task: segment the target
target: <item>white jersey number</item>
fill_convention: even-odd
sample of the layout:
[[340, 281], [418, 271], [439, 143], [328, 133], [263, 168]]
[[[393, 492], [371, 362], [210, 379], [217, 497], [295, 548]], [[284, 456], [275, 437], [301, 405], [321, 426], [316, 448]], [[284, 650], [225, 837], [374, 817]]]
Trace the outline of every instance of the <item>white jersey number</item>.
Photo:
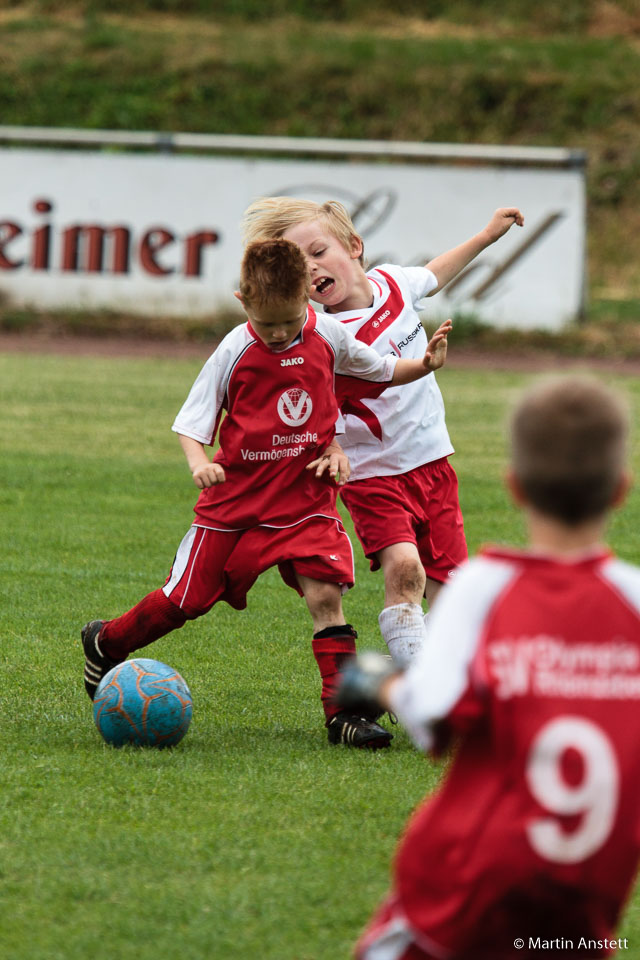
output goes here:
[[[600, 727], [585, 718], [574, 716], [564, 716], [551, 721], [543, 726], [532, 744], [527, 762], [526, 775], [528, 786], [534, 798], [551, 814], [557, 817], [581, 814], [579, 826], [570, 833], [552, 816], [540, 818], [529, 823], [526, 828], [528, 840], [536, 853], [545, 859], [558, 863], [578, 863], [596, 852], [606, 841], [614, 824], [619, 794], [619, 768], [614, 750], [609, 739]], [[581, 757], [583, 774], [580, 783], [571, 786], [562, 776], [561, 762], [563, 754], [571, 748]]]

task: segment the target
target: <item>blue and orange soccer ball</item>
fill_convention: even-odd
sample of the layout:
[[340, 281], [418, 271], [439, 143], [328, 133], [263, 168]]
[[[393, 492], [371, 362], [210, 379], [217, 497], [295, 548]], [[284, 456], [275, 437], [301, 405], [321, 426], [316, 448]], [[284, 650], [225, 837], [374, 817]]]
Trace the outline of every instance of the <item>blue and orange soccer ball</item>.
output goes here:
[[176, 670], [159, 661], [137, 657], [117, 665], [104, 676], [97, 688], [93, 703], [94, 720], [98, 729], [106, 742], [118, 748], [128, 743], [159, 748], [173, 746], [181, 741], [188, 729], [192, 718], [193, 701], [187, 684]]

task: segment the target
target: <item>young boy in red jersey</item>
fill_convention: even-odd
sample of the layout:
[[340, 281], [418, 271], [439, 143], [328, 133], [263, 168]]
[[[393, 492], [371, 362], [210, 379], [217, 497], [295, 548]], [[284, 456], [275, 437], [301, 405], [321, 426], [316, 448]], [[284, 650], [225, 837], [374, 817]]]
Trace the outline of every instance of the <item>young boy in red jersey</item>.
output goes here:
[[[340, 493], [373, 570], [383, 567], [385, 592], [384, 607], [379, 618], [381, 632], [393, 657], [403, 664], [419, 649], [426, 633], [421, 600], [426, 596], [429, 607], [457, 566], [468, 556], [458, 496], [457, 477], [447, 458], [454, 452], [445, 423], [444, 404], [434, 375], [421, 387], [348, 396], [342, 404], [346, 427], [340, 441], [351, 463], [351, 477]], [[481, 232], [422, 267], [402, 267], [387, 263], [365, 273], [362, 242], [344, 206], [335, 200], [323, 204], [287, 197], [263, 197], [250, 205], [244, 215], [244, 235], [248, 242], [281, 236], [298, 244], [306, 255], [312, 278], [312, 299], [347, 327], [360, 342], [370, 344], [381, 356], [421, 357], [428, 341], [417, 312], [417, 302], [438, 292], [484, 249], [505, 234], [513, 224], [523, 225], [523, 216], [516, 207], [500, 208]]]
[[[177, 432], [195, 483], [201, 492], [195, 508], [196, 520], [180, 544], [166, 584], [145, 597], [132, 610], [110, 621], [93, 620], [81, 630], [85, 657], [85, 687], [92, 700], [99, 681], [111, 667], [139, 649], [207, 612], [220, 599], [239, 609], [246, 607], [246, 594], [262, 571], [277, 564], [286, 583], [303, 595], [313, 620], [313, 649], [322, 679], [322, 698], [330, 742], [371, 747], [388, 746], [392, 736], [372, 719], [344, 713], [330, 703], [339, 667], [345, 656], [354, 653], [356, 633], [342, 615], [341, 592], [354, 583], [352, 547], [336, 509], [336, 487], [331, 478], [338, 461], [329, 457], [338, 411], [334, 390], [334, 374], [384, 385], [406, 384], [421, 378], [444, 363], [450, 322], [442, 325], [419, 360], [386, 359], [355, 339], [333, 318], [317, 317], [308, 304], [310, 280], [305, 257], [295, 244], [282, 240], [249, 246], [243, 259], [239, 295], [249, 320], [227, 335], [202, 369], [172, 427]], [[212, 460], [206, 449], [212, 445], [219, 427], [220, 448]]]
[[357, 945], [358, 960], [504, 960], [516, 957], [592, 958], [609, 956], [620, 945], [614, 933], [635, 876], [640, 852], [640, 570], [616, 559], [603, 543], [608, 511], [622, 502], [630, 482], [625, 464], [626, 412], [618, 397], [597, 381], [584, 377], [569, 377], [538, 383], [519, 403], [512, 420], [512, 462], [507, 482], [514, 500], [525, 511], [530, 545], [525, 549], [490, 548], [463, 566], [438, 599], [425, 648], [405, 672], [389, 676], [388, 662], [370, 653], [346, 666], [338, 701], [350, 708], [381, 704], [395, 712], [421, 748], [438, 751], [452, 734], [458, 738], [457, 751], [441, 788], [414, 815], [396, 853], [392, 892]]

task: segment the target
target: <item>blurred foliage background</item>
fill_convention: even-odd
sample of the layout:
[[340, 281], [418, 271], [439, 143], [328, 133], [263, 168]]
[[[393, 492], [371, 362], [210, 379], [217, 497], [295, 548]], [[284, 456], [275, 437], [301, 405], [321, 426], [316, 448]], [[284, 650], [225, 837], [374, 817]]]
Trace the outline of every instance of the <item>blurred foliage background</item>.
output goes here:
[[141, 130], [387, 139], [463, 143], [565, 146], [588, 150], [589, 317], [592, 322], [616, 322], [619, 333], [637, 320], [640, 297], [640, 0], [502, 0], [193, 0], [89, 0], [84, 4], [41, 0], [28, 3], [0, 1], [0, 123]]

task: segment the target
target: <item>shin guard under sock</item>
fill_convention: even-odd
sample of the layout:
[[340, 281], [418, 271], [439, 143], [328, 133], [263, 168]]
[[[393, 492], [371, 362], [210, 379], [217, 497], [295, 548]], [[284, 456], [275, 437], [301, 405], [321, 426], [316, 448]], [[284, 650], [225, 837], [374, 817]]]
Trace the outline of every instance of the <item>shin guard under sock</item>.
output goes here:
[[129, 653], [147, 645], [176, 629], [182, 627], [188, 618], [184, 612], [167, 598], [162, 589], [158, 589], [145, 597], [133, 608], [121, 616], [105, 623], [100, 633], [100, 644], [103, 651], [109, 658], [118, 661], [126, 658]]
[[339, 674], [343, 663], [348, 658], [355, 655], [357, 633], [350, 624], [326, 628], [313, 635], [312, 647], [322, 680], [321, 700], [327, 722], [341, 710], [332, 702], [332, 698], [336, 692]]
[[421, 606], [415, 603], [402, 603], [387, 607], [381, 612], [378, 619], [381, 632], [392, 657], [401, 667], [405, 667], [422, 648], [426, 636], [424, 616]]

